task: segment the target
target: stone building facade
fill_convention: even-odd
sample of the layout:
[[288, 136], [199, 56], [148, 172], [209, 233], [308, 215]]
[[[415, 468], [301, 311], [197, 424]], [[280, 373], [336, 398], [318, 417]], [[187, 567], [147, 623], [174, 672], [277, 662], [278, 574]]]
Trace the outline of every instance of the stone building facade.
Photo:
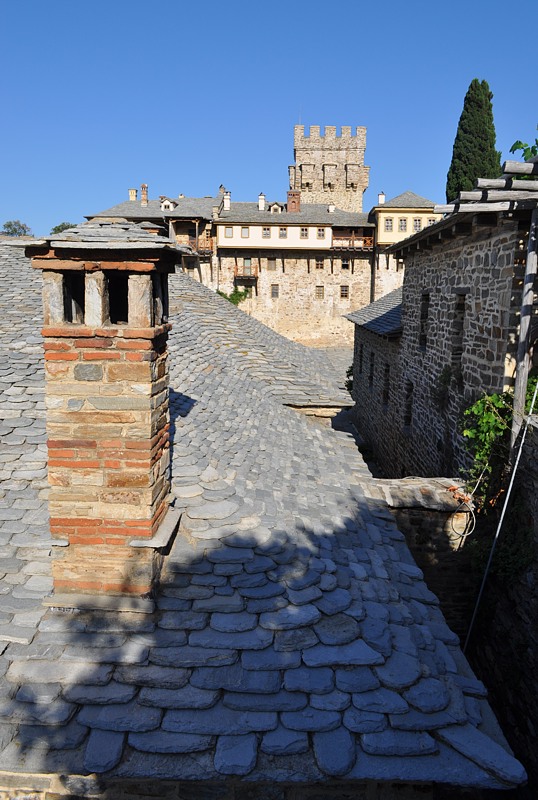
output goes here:
[[[156, 232], [168, 233], [183, 251], [182, 268], [192, 277], [213, 289], [229, 294], [237, 289], [247, 294], [241, 306], [246, 312], [290, 338], [308, 344], [353, 343], [353, 327], [345, 317], [354, 309], [360, 308], [401, 286], [403, 275], [402, 260], [386, 255], [386, 247], [403, 238], [420, 223], [420, 230], [441, 216], [433, 211], [434, 203], [411, 192], [405, 192], [384, 205], [380, 202], [370, 214], [362, 213], [362, 196], [368, 185], [369, 167], [364, 165], [366, 128], [343, 126], [339, 134], [335, 126], [325, 126], [323, 135], [319, 126], [312, 126], [307, 134], [301, 124], [294, 129], [295, 164], [289, 167], [290, 185], [286, 202], [268, 201], [263, 193], [252, 203], [232, 201], [231, 193], [222, 186], [214, 197], [195, 198], [162, 196], [157, 200], [149, 199], [147, 185], [143, 185], [140, 198], [136, 189], [129, 190], [129, 200], [96, 215], [102, 219], [125, 219], [144, 224]], [[393, 230], [390, 234], [382, 233], [391, 222]]]
[[[358, 428], [371, 445], [382, 468], [389, 476], [455, 474], [468, 466], [468, 456], [461, 430], [461, 413], [483, 393], [501, 392], [514, 381], [517, 320], [521, 302], [521, 284], [524, 272], [528, 221], [495, 216], [482, 220], [468, 216], [465, 221], [443, 220], [424, 232], [418, 249], [419, 234], [393, 250], [405, 257], [405, 275], [401, 298], [391, 294], [394, 313], [401, 304], [401, 328], [397, 331], [372, 329], [372, 322], [387, 315], [386, 303], [373, 304], [366, 317], [352, 315], [356, 324], [354, 375], [355, 417]], [[387, 342], [392, 333], [398, 341]]]
[[323, 135], [319, 126], [311, 126], [307, 135], [303, 125], [296, 125], [294, 129], [294, 165], [289, 167], [290, 190], [301, 191], [304, 204], [333, 202], [340, 209], [351, 212], [361, 212], [363, 195], [368, 187], [369, 175], [369, 167], [364, 165], [366, 141], [366, 127], [357, 127], [354, 134], [350, 126], [342, 126], [340, 136], [335, 126], [325, 126]]

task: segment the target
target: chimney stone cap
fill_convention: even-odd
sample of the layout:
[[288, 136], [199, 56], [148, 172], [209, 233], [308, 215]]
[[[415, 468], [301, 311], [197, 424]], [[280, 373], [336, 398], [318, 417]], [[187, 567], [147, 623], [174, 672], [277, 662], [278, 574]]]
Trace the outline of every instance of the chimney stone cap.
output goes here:
[[[28, 244], [26, 250], [26, 255], [38, 255], [36, 251], [41, 251], [46, 247], [55, 250], [82, 250], [87, 251], [96, 250], [100, 251], [107, 250], [177, 250], [176, 244], [167, 237], [150, 233], [145, 227], [144, 223], [135, 223], [124, 220], [108, 221], [95, 219], [71, 228], [58, 235], [33, 241]], [[53, 260], [51, 257], [51, 269]]]

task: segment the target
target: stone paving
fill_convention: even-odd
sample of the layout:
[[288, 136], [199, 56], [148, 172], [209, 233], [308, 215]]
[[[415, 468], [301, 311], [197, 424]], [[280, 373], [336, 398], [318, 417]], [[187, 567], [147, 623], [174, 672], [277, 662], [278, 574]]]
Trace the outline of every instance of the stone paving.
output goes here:
[[5, 576], [1, 583], [7, 602], [3, 631], [24, 630], [19, 640], [3, 639], [0, 715], [0, 776], [5, 773], [89, 776], [111, 779], [244, 780], [294, 783], [337, 780], [414, 781], [505, 788], [524, 781], [524, 769], [511, 757], [486, 703], [484, 687], [473, 675], [384, 503], [366, 498], [362, 485], [372, 479], [350, 435], [315, 424], [287, 406], [341, 401], [326, 354], [292, 345], [183, 276], [172, 277], [173, 329], [170, 339], [173, 491], [182, 514], [179, 533], [166, 559], [154, 615], [122, 612], [43, 610], [39, 601], [49, 588], [46, 562], [50, 547], [45, 508], [43, 411], [40, 392], [38, 287], [26, 261], [7, 247], [6, 299], [14, 311], [4, 330], [16, 393], [3, 395], [7, 435], [4, 500]]

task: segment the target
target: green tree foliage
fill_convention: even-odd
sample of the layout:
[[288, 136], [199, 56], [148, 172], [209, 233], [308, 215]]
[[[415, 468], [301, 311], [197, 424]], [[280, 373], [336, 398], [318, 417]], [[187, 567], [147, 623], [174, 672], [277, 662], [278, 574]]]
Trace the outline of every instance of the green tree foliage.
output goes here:
[[486, 81], [481, 82], [475, 78], [471, 83], [466, 95], [454, 143], [452, 159], [447, 176], [446, 192], [447, 202], [454, 200], [460, 191], [467, 191], [473, 189], [477, 178], [493, 178], [501, 176], [500, 152], [495, 149], [496, 140], [491, 100], [493, 96]]
[[64, 221], [53, 227], [50, 232], [50, 235], [56, 235], [61, 233], [70, 228], [76, 227], [77, 224]]
[[10, 220], [5, 222], [3, 227], [0, 233], [6, 236], [11, 236], [15, 237], [22, 236], [31, 236], [32, 232], [30, 228], [19, 220]]
[[[525, 161], [527, 161], [538, 156], [538, 138], [535, 138], [535, 144], [529, 144], [518, 140], [514, 143], [510, 149], [510, 153], [514, 154], [518, 151], [522, 150], [522, 156]], [[538, 125], [537, 128], [538, 131]]]

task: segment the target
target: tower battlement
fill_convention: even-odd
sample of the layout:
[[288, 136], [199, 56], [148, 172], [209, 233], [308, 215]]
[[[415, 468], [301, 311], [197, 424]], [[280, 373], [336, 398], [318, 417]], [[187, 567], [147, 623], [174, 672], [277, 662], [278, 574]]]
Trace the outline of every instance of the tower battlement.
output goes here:
[[341, 127], [325, 125], [322, 134], [320, 125], [312, 125], [307, 129], [302, 125], [294, 125], [294, 143], [295, 147], [303, 145], [306, 146], [314, 142], [318, 143], [322, 147], [332, 147], [335, 142], [344, 142], [365, 147], [366, 133], [366, 127], [358, 126], [353, 129], [351, 126], [341, 126]]

